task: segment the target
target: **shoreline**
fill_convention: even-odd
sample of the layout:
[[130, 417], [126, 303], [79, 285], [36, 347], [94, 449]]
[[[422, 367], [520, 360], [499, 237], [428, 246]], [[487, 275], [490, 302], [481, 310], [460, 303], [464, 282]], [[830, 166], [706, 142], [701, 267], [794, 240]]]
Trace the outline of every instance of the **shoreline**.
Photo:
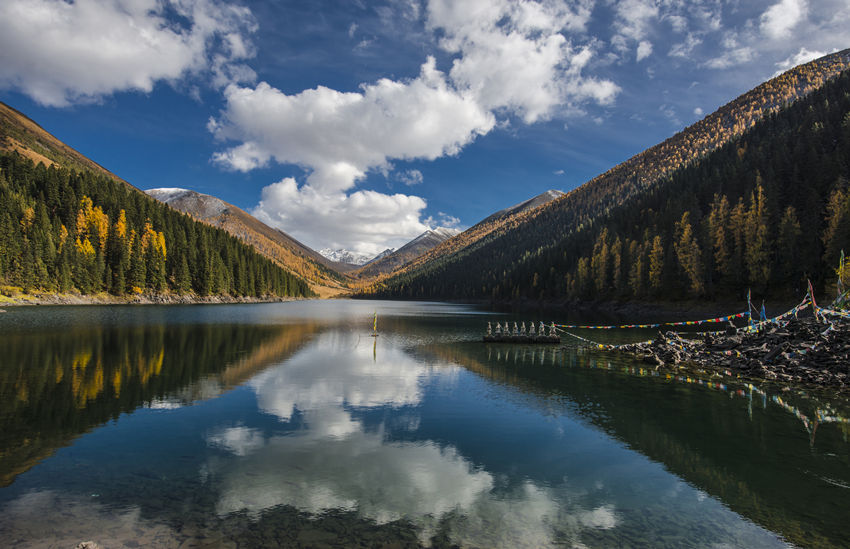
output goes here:
[[297, 301], [305, 298], [269, 296], [258, 297], [250, 296], [242, 296], [236, 297], [227, 295], [211, 296], [157, 294], [148, 294], [117, 296], [105, 293], [101, 294], [87, 295], [70, 293], [66, 294], [39, 293], [35, 294], [23, 294], [12, 296], [0, 295], [0, 311], [4, 307], [16, 307], [66, 305], [175, 305], [208, 304], [270, 303]]

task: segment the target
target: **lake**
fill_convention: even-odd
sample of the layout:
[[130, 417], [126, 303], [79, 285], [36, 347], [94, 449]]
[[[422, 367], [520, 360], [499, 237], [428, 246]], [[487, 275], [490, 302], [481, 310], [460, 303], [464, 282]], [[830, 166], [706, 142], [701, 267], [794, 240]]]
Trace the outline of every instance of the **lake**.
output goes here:
[[[700, 373], [656, 371], [622, 355], [567, 346], [482, 344], [487, 321], [567, 320], [497, 313], [455, 304], [338, 300], [246, 305], [39, 307], [9, 308], [0, 318], [0, 539], [15, 547], [70, 547], [90, 539], [105, 547], [298, 546], [431, 547], [847, 547], [850, 500], [850, 406], [845, 398]], [[607, 342], [643, 339], [653, 332], [577, 332]], [[377, 312], [379, 337], [371, 337], [373, 313]]]

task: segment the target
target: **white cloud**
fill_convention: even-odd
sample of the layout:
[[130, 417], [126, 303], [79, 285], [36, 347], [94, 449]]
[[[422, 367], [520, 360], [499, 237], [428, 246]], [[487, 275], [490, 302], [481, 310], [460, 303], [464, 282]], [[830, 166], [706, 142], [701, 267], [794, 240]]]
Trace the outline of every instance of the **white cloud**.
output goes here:
[[629, 48], [630, 43], [643, 41], [649, 33], [652, 25], [659, 17], [660, 12], [659, 7], [654, 0], [621, 0], [614, 5], [615, 20], [614, 27], [615, 35], [612, 40], [614, 47], [622, 52]]
[[688, 27], [688, 19], [681, 15], [667, 15], [664, 19], [669, 22], [672, 28], [676, 32], [685, 32]]
[[760, 19], [760, 28], [763, 34], [767, 35], [769, 38], [778, 39], [784, 38], [790, 35], [792, 29], [802, 20], [806, 17], [807, 8], [807, 4], [806, 0], [780, 0], [778, 3], [771, 6], [763, 13]]
[[641, 41], [638, 45], [636, 53], [636, 60], [639, 62], [648, 57], [652, 53], [653, 49], [652, 43], [648, 41]]
[[[209, 71], [215, 84], [237, 81], [252, 81], [254, 72], [240, 62], [253, 56], [253, 46], [247, 37], [257, 27], [248, 8], [227, 5], [215, 0], [180, 0], [170, 3], [153, 0], [77, 0], [72, 3], [61, 0], [4, 0], [0, 5], [0, 87], [19, 90], [43, 105], [62, 106], [80, 102], [89, 102], [118, 91], [132, 90], [150, 92], [158, 81], [176, 81], [188, 73]], [[167, 16], [168, 11], [175, 13], [189, 23], [181, 28]]]
[[349, 193], [342, 191], [323, 192], [318, 186], [306, 184], [299, 187], [295, 179], [288, 178], [263, 188], [261, 201], [252, 212], [256, 217], [269, 225], [279, 227], [306, 244], [317, 249], [327, 247], [334, 249], [347, 249], [372, 256], [389, 247], [398, 247], [430, 228], [419, 219], [426, 206], [425, 200], [419, 197], [401, 194], [388, 195], [368, 190], [362, 190]]
[[693, 114], [698, 117], [702, 117], [704, 114], [703, 108], [697, 107], [693, 110]]
[[408, 186], [412, 186], [417, 185], [422, 183], [424, 179], [423, 175], [420, 170], [411, 169], [398, 174], [398, 179], [403, 183]]
[[363, 85], [361, 92], [341, 92], [324, 87], [306, 90], [294, 95], [288, 95], [264, 82], [253, 88], [230, 86], [225, 90], [226, 108], [220, 119], [211, 121], [210, 128], [218, 138], [241, 141], [240, 145], [215, 155], [214, 160], [231, 168], [245, 171], [267, 164], [272, 158], [280, 163], [300, 165], [312, 170], [307, 182], [319, 190], [328, 192], [348, 189], [370, 169], [385, 166], [389, 159], [432, 159], [458, 153], [462, 147], [494, 127], [496, 119], [468, 95], [457, 92], [446, 82], [444, 74], [436, 69], [434, 59], [430, 58], [422, 65], [420, 75], [407, 81], [380, 80], [374, 84]]
[[479, 104], [489, 110], [502, 110], [521, 117], [527, 124], [550, 117], [557, 106], [590, 100], [603, 104], [611, 103], [620, 89], [610, 81], [592, 79], [581, 74], [593, 55], [589, 47], [573, 48], [562, 31], [583, 31], [590, 15], [590, 5], [582, 2], [573, 9], [560, 2], [528, 2], [480, 0], [460, 3], [449, 0], [432, 0], [428, 5], [428, 28], [443, 33], [439, 45], [448, 52], [461, 55], [454, 60], [450, 75], [452, 81], [459, 90], [471, 92]]
[[[304, 185], [288, 178], [266, 188], [254, 214], [315, 247], [342, 247], [367, 254], [400, 245], [428, 228], [420, 219], [426, 201], [412, 195], [385, 195], [372, 191], [353, 191], [355, 184], [373, 170], [389, 172], [392, 160], [430, 160], [458, 153], [467, 145], [514, 115], [528, 124], [553, 117], [559, 111], [574, 111], [586, 100], [609, 105], [620, 90], [613, 82], [584, 76], [583, 72], [594, 54], [589, 46], [574, 48], [562, 33], [583, 30], [590, 15], [590, 4], [585, 0], [571, 8], [559, 2], [477, 1], [460, 4], [446, 0], [433, 0], [427, 5], [426, 27], [440, 37], [439, 46], [455, 56], [448, 75], [437, 69], [435, 59], [428, 56], [417, 77], [404, 80], [379, 79], [376, 83], [362, 84], [359, 92], [341, 92], [323, 86], [289, 95], [264, 82], [254, 87], [229, 86], [225, 91], [226, 106], [218, 118], [210, 119], [209, 128], [217, 138], [237, 143], [213, 156], [214, 161], [230, 169], [248, 171], [272, 162], [302, 166], [308, 173]], [[407, 18], [420, 17], [410, 2], [401, 4]], [[409, 170], [402, 182], [418, 183], [415, 170]]]
[[446, 229], [452, 229], [458, 232], [462, 229], [460, 219], [444, 212], [438, 212], [437, 217], [429, 216], [424, 223], [433, 229], [441, 228]]
[[558, 169], [553, 172], [553, 175], [564, 175], [565, 173], [566, 172], [562, 169]]
[[708, 68], [717, 69], [724, 69], [749, 62], [755, 58], [756, 54], [755, 50], [750, 47], [741, 47], [725, 51], [719, 56], [709, 60], [705, 64]]
[[702, 43], [702, 40], [694, 34], [688, 34], [684, 42], [673, 45], [669, 53], [670, 56], [674, 57], [689, 58], [691, 55], [694, 48]]
[[778, 74], [796, 66], [827, 55], [827, 52], [817, 51], [810, 51], [803, 46], [798, 53], [790, 56], [784, 60], [775, 64], [779, 69]]

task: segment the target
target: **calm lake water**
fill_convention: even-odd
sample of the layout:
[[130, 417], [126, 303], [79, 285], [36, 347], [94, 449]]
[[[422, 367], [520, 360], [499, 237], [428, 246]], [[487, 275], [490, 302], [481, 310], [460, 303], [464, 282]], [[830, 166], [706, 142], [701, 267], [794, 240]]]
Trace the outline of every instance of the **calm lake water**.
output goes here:
[[[252, 305], [10, 308], [0, 315], [0, 537], [13, 547], [69, 547], [91, 539], [106, 547], [278, 546], [659, 547], [848, 547], [850, 510], [850, 407], [845, 399], [701, 374], [655, 372], [616, 354], [543, 346], [484, 344], [479, 341], [488, 320], [532, 320], [455, 305], [432, 303], [311, 301]], [[605, 332], [582, 335], [617, 340], [645, 338], [647, 334]], [[373, 311], [378, 312], [380, 337], [370, 337]]]

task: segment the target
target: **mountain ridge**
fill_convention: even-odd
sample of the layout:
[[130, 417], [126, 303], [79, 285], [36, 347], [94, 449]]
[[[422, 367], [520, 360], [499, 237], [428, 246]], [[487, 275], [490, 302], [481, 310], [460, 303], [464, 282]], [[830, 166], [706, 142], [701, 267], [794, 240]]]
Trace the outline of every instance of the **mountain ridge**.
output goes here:
[[364, 265], [352, 274], [361, 279], [370, 279], [393, 272], [447, 240], [460, 233], [459, 230], [443, 227], [438, 227], [434, 229], [429, 229], [416, 237], [398, 249], [389, 253], [383, 252]]
[[107, 176], [128, 186], [135, 189], [135, 187], [99, 164], [83, 155], [54, 136], [33, 120], [16, 109], [0, 101], [0, 151], [17, 152], [30, 159], [36, 164], [41, 163], [48, 167], [54, 164], [71, 169], [88, 170]]

